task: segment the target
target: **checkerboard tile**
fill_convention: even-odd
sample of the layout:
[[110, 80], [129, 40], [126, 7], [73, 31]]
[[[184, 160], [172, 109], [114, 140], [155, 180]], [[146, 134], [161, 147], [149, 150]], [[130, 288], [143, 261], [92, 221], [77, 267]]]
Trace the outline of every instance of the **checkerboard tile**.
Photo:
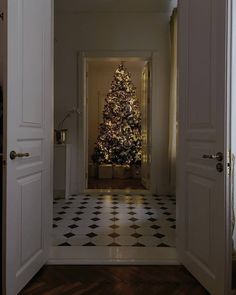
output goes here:
[[111, 247], [116, 246], [145, 247], [175, 247], [175, 242], [176, 220], [175, 211], [176, 203], [175, 196], [141, 195], [133, 195], [125, 194], [121, 195], [113, 194], [82, 194], [84, 195], [72, 196], [67, 200], [62, 199], [54, 200], [53, 233], [53, 246], [107, 246]]

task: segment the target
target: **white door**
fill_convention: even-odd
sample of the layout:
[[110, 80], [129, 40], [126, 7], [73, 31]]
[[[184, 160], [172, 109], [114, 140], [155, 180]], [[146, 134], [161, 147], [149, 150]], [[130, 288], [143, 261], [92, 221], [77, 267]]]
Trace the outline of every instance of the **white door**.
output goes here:
[[[178, 10], [179, 32], [179, 108], [178, 163], [177, 188], [177, 244], [180, 260], [211, 294], [227, 294], [229, 271], [227, 262], [230, 257], [230, 230], [227, 216], [229, 203], [227, 187], [227, 102], [228, 98], [227, 83], [227, 42], [228, 0], [180, 0]], [[223, 161], [219, 155], [215, 158], [219, 151], [223, 154]]]
[[7, 45], [7, 142], [6, 155], [7, 160], [6, 189], [6, 295], [14, 295], [18, 293], [47, 260], [50, 242], [52, 195], [52, 185], [51, 170], [52, 146], [52, 71], [53, 64], [52, 55], [52, 0], [7, 0], [7, 23], [8, 29], [7, 34], [8, 38]]

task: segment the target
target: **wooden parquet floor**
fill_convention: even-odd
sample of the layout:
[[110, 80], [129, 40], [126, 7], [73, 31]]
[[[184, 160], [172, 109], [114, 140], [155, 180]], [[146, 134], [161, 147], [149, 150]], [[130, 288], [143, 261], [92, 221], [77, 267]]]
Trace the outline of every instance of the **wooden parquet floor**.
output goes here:
[[19, 295], [204, 295], [209, 294], [205, 290], [192, 276], [183, 266], [78, 266], [72, 265], [68, 266], [62, 265], [57, 266], [44, 266], [41, 270], [22, 291]]

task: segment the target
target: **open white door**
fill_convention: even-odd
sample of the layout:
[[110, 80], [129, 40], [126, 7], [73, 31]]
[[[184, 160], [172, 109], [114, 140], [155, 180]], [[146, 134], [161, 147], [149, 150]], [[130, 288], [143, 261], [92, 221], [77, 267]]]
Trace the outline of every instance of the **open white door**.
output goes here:
[[53, 112], [52, 89], [53, 85], [52, 76], [53, 61], [52, 56], [52, 0], [7, 0], [7, 87], [7, 138], [6, 211], [6, 295], [16, 295], [43, 265], [47, 260], [50, 242], [52, 195], [51, 161], [52, 157], [52, 124]]
[[179, 74], [178, 153], [177, 200], [177, 243], [178, 253], [181, 261], [212, 295], [219, 294], [219, 295], [228, 294], [229, 282], [229, 269], [230, 245], [229, 206], [227, 166], [227, 111], [228, 91], [227, 87], [228, 33], [228, 0], [180, 0], [178, 10], [179, 32], [179, 45], [178, 50], [179, 62], [178, 66]]

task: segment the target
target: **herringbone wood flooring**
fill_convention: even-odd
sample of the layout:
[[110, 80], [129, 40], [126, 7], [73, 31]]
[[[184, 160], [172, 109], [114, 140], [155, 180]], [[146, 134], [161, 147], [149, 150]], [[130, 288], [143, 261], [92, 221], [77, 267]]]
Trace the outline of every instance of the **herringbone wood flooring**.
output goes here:
[[180, 266], [73, 266], [44, 266], [41, 270], [23, 290], [19, 295], [201, 295], [208, 294], [204, 289], [192, 276], [184, 267]]

